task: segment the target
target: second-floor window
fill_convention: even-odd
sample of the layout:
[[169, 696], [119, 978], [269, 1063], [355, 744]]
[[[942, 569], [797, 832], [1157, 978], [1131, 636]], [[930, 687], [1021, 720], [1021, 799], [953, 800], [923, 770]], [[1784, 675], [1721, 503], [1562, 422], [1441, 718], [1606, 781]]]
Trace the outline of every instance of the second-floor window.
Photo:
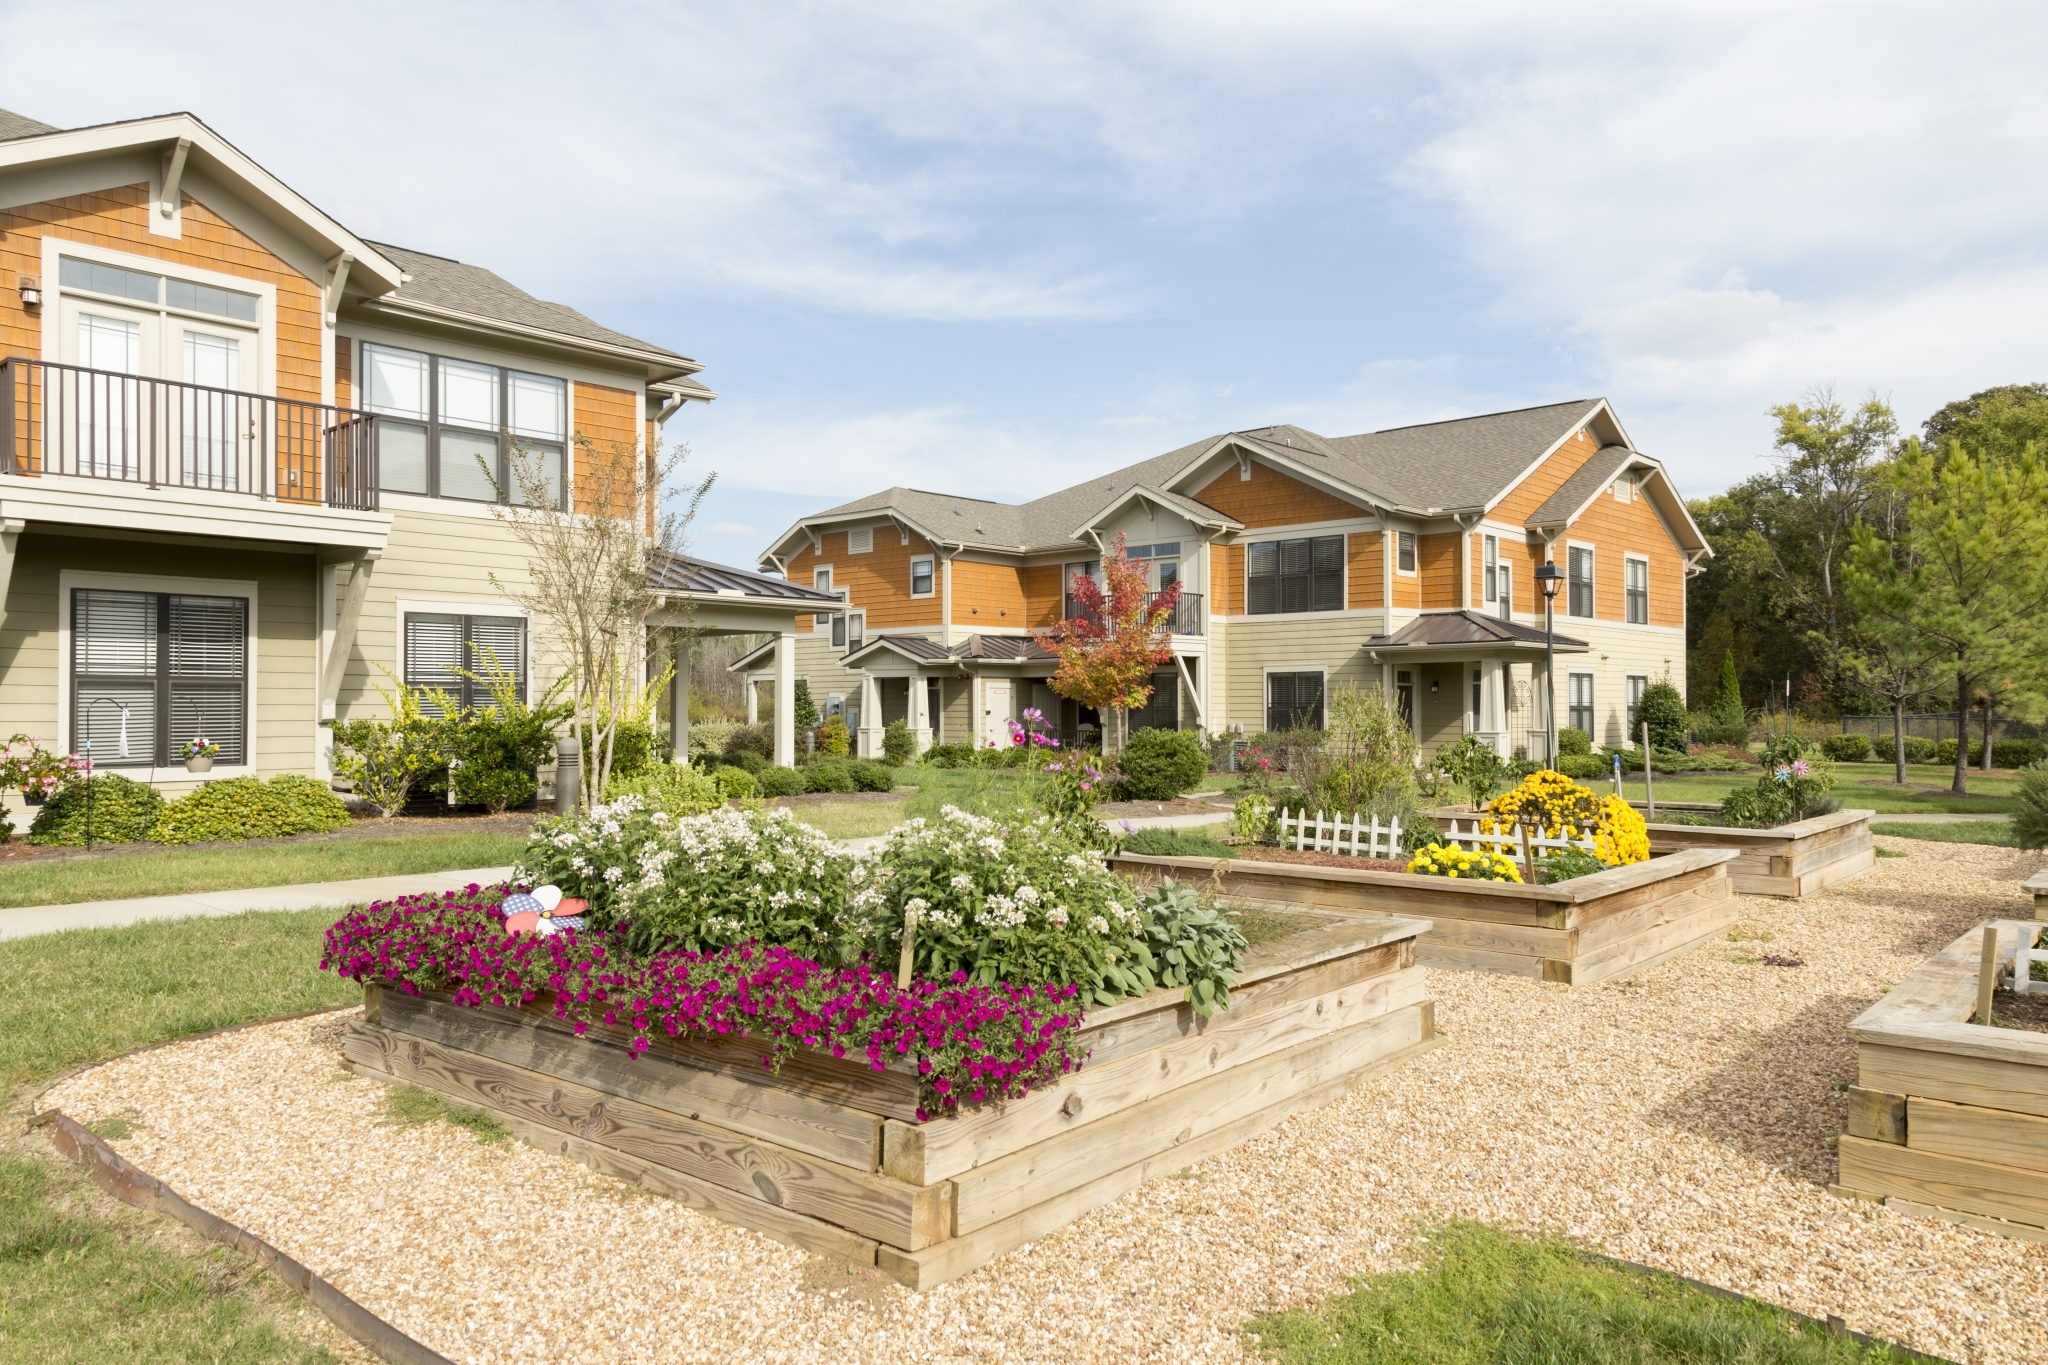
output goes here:
[[1649, 624], [1649, 610], [1648, 563], [1643, 559], [1631, 557], [1625, 560], [1626, 580], [1626, 621], [1633, 624]]
[[1568, 548], [1568, 614], [1575, 617], [1592, 617], [1594, 613], [1593, 570], [1594, 551], [1588, 547], [1574, 546]]
[[1128, 558], [1146, 563], [1148, 571], [1148, 586], [1154, 591], [1162, 591], [1178, 582], [1181, 548], [1179, 541], [1155, 544], [1130, 546], [1126, 552]]
[[1252, 543], [1247, 548], [1247, 610], [1248, 614], [1341, 610], [1344, 603], [1344, 537], [1338, 535]]
[[851, 611], [834, 615], [831, 619], [832, 627], [831, 637], [833, 647], [849, 653], [864, 646], [865, 628], [865, 611]]
[[910, 561], [910, 593], [912, 597], [930, 597], [934, 595], [935, 565], [933, 557], [916, 557]]
[[1396, 533], [1396, 567], [1398, 572], [1405, 574], [1412, 574], [1416, 572], [1416, 539], [1414, 533], [1404, 531]]
[[363, 343], [364, 407], [383, 416], [379, 442], [380, 484], [387, 491], [463, 500], [562, 506], [567, 437], [567, 386], [561, 379], [371, 343]]
[[1062, 572], [1063, 594], [1063, 619], [1077, 619], [1081, 614], [1081, 607], [1074, 594], [1074, 584], [1077, 577], [1090, 579], [1100, 585], [1100, 566], [1098, 560], [1064, 563]]
[[1498, 599], [1497, 584], [1499, 561], [1498, 536], [1486, 535], [1483, 539], [1484, 548], [1483, 601], [1491, 603]]
[[[813, 572], [815, 591], [828, 594], [833, 593], [833, 571], [830, 566], [815, 568]], [[814, 625], [824, 626], [833, 619], [833, 614], [828, 612], [814, 614]]]

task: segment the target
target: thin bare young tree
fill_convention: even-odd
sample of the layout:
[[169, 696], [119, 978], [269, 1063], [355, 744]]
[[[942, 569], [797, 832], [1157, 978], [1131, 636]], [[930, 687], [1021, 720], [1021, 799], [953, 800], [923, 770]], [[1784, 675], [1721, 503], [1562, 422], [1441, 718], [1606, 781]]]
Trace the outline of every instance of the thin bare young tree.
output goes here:
[[584, 775], [579, 802], [586, 808], [600, 800], [612, 769], [620, 727], [647, 710], [650, 697], [667, 679], [640, 681], [650, 617], [665, 604], [652, 583], [651, 571], [661, 558], [682, 553], [687, 529], [716, 476], [710, 474], [680, 499], [680, 509], [662, 507], [662, 492], [687, 459], [687, 446], [639, 448], [629, 442], [598, 443], [579, 433], [574, 439], [572, 473], [565, 491], [557, 468], [515, 439], [511, 461], [512, 489], [492, 510], [528, 551], [527, 582], [503, 583], [492, 573], [492, 585], [547, 624], [540, 638], [569, 681], [570, 729], [578, 744]]

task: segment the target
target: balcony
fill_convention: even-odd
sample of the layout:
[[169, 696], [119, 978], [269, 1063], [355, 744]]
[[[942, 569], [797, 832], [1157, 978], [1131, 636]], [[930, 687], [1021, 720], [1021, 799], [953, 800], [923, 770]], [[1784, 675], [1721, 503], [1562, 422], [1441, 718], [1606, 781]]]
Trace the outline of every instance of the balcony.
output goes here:
[[0, 473], [31, 479], [54, 476], [100, 481], [108, 488], [140, 491], [177, 490], [298, 507], [364, 512], [378, 511], [378, 430], [375, 416], [326, 405], [15, 357], [0, 363]]
[[[1178, 596], [1171, 619], [1171, 635], [1204, 635], [1203, 594], [1184, 592]], [[1084, 615], [1072, 597], [1068, 595], [1063, 602], [1063, 615], [1066, 620], [1081, 619]], [[1148, 595], [1147, 603], [1148, 609], [1154, 606], [1162, 594], [1153, 593]]]

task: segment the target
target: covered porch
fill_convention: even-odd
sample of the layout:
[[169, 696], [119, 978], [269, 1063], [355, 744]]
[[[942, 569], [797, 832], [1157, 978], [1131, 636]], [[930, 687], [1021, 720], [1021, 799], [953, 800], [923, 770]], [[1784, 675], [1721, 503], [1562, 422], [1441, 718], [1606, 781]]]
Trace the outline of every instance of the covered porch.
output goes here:
[[[1546, 667], [1546, 635], [1540, 630], [1468, 609], [1423, 614], [1392, 634], [1369, 637], [1362, 645], [1370, 660], [1380, 668], [1386, 694], [1410, 721], [1424, 758], [1467, 734], [1479, 734], [1503, 759], [1549, 757], [1554, 709], [1554, 685]], [[1587, 641], [1556, 634], [1551, 642], [1557, 655], [1587, 653]]]

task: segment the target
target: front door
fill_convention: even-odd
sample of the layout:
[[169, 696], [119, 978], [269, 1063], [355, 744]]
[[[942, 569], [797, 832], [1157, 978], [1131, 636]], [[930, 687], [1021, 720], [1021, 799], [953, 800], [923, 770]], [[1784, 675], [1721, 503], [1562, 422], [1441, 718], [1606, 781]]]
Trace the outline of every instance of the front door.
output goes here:
[[1008, 722], [1011, 717], [1011, 682], [1006, 679], [990, 679], [983, 682], [983, 709], [980, 742], [981, 747], [1008, 747], [1010, 742]]

